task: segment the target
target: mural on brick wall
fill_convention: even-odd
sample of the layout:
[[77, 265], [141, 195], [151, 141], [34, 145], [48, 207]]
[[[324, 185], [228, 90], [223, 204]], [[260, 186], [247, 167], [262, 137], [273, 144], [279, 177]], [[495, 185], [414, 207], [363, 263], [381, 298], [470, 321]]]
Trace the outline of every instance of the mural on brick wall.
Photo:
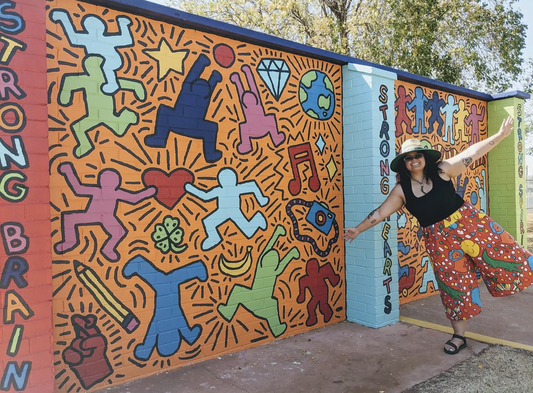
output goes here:
[[[470, 145], [487, 137], [487, 102], [403, 82], [397, 80], [395, 99], [395, 120], [396, 152], [400, 150], [401, 145], [406, 139], [416, 138], [441, 151], [444, 158], [452, 156], [465, 149]], [[398, 239], [399, 282], [400, 302], [404, 303], [436, 293], [437, 287], [430, 260], [426, 253], [421, 228], [417, 220], [403, 208], [398, 215]], [[457, 191], [465, 201], [487, 213], [487, 167], [486, 156], [474, 162], [463, 174], [453, 180]]]
[[342, 173], [341, 66], [265, 48], [73, 0], [47, 1], [50, 162], [52, 222], [56, 382], [58, 391], [77, 391], [108, 385], [248, 347], [345, 319], [344, 250], [338, 229], [343, 227]]

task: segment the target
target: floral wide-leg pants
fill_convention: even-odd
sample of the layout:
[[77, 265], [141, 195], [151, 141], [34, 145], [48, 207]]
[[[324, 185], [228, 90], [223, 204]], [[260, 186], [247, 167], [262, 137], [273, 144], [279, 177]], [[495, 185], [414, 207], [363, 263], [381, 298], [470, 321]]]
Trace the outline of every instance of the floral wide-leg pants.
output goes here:
[[423, 228], [427, 252], [432, 262], [442, 302], [448, 318], [452, 320], [464, 320], [472, 318], [481, 312], [482, 308], [476, 273], [477, 268], [492, 297], [500, 297], [514, 294], [526, 288], [533, 283], [533, 255], [519, 245], [512, 236], [488, 216], [466, 202], [462, 207], [447, 218], [437, 223]]

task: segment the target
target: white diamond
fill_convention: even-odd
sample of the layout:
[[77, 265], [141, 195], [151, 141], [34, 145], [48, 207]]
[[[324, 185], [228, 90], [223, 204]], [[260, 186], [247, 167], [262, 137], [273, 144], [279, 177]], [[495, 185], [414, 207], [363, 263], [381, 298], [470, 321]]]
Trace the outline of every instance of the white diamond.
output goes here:
[[276, 100], [280, 100], [279, 99], [290, 75], [290, 71], [285, 61], [280, 59], [262, 59], [257, 67], [257, 71], [264, 82]]

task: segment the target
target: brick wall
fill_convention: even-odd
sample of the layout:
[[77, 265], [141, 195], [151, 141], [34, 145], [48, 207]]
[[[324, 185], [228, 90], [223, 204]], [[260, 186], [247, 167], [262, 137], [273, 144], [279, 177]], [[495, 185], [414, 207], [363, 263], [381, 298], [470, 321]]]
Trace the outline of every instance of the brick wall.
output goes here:
[[3, 242], [0, 252], [2, 271], [0, 283], [0, 299], [3, 310], [3, 317], [0, 340], [2, 376], [0, 391], [53, 392], [52, 305], [49, 190], [48, 181], [48, 151], [45, 18], [45, 0], [3, 1], [0, 13], [1, 69], [3, 84], [0, 95], [0, 232]]

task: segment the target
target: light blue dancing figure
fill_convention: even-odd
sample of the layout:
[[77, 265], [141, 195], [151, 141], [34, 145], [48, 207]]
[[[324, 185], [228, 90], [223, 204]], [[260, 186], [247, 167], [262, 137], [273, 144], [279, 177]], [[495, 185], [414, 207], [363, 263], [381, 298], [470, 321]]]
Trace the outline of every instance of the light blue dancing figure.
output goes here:
[[487, 212], [487, 199], [485, 195], [486, 175], [485, 169], [481, 169], [481, 179], [477, 176], [475, 177], [475, 181], [478, 187], [478, 191], [480, 204], [480, 210], [485, 213]]
[[118, 25], [118, 33], [114, 34], [107, 33], [107, 27], [103, 19], [95, 15], [86, 15], [82, 21], [83, 30], [80, 32], [75, 31], [70, 15], [65, 10], [53, 10], [50, 14], [50, 19], [56, 23], [60, 23], [63, 28], [71, 46], [78, 47], [85, 47], [86, 51], [88, 55], [97, 55], [101, 56], [105, 59], [102, 65], [102, 69], [107, 83], [102, 86], [102, 91], [108, 94], [112, 94], [118, 90], [119, 86], [115, 72], [123, 65], [123, 61], [116, 48], [131, 46], [133, 43], [133, 38], [128, 27], [132, 24], [131, 20], [125, 16], [119, 16], [115, 19]]
[[438, 286], [437, 281], [434, 274], [433, 268], [429, 259], [427, 255], [422, 258], [421, 265], [422, 269], [426, 266], [427, 266], [427, 270], [423, 275], [423, 281], [419, 291], [421, 293], [427, 293], [428, 289], [428, 285], [431, 281], [433, 284], [433, 288], [437, 290]]
[[195, 186], [189, 183], [185, 185], [185, 190], [194, 195], [203, 201], [209, 201], [217, 198], [218, 204], [217, 209], [203, 219], [203, 223], [207, 236], [201, 246], [202, 250], [208, 250], [214, 247], [221, 242], [221, 238], [216, 228], [228, 220], [233, 221], [238, 228], [242, 231], [247, 238], [251, 238], [255, 234], [258, 229], [266, 229], [267, 225], [266, 219], [261, 212], [257, 212], [250, 220], [247, 220], [240, 208], [241, 195], [248, 194], [253, 194], [261, 206], [265, 206], [268, 202], [270, 198], [264, 196], [255, 181], [250, 181], [241, 183], [237, 183], [237, 175], [232, 169], [224, 168], [218, 174], [218, 181], [220, 185], [207, 191], [200, 190]]
[[[455, 99], [453, 95], [449, 94], [447, 98], [447, 104], [439, 110], [440, 112], [445, 115], [445, 123], [443, 136], [442, 140], [448, 142], [452, 145], [456, 144], [455, 143], [453, 135], [453, 128], [454, 116], [459, 110], [459, 106], [455, 103]], [[449, 135], [449, 141], [448, 138], [448, 133]]]
[[406, 104], [406, 106], [410, 111], [415, 110], [415, 125], [413, 128], [413, 133], [417, 134], [419, 133], [426, 134], [427, 130], [425, 124], [425, 114], [424, 109], [427, 105], [428, 99], [424, 94], [422, 87], [415, 87], [415, 98], [411, 102]]

